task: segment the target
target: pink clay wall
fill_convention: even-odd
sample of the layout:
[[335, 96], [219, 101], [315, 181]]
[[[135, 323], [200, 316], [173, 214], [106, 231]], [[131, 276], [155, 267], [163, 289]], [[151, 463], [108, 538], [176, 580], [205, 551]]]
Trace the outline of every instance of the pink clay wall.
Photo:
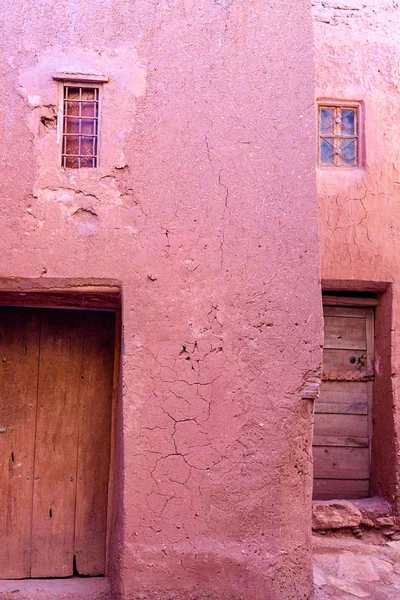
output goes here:
[[399, 426], [399, 374], [400, 352], [398, 331], [400, 326], [400, 207], [400, 68], [398, 51], [400, 43], [400, 17], [399, 2], [392, 0], [313, 0], [317, 98], [360, 101], [363, 109], [364, 158], [362, 168], [350, 169], [317, 169], [322, 257], [322, 276], [329, 288], [329, 281], [335, 280], [337, 289], [354, 289], [360, 291], [385, 289], [391, 283], [391, 289], [384, 295], [376, 315], [376, 380], [374, 406], [374, 436], [372, 446], [372, 493], [383, 495], [400, 507], [398, 446]]
[[[59, 285], [103, 280], [120, 282], [123, 292], [122, 390], [117, 450], [118, 506], [111, 538], [110, 569], [114, 593], [124, 599], [304, 600], [311, 598], [310, 541], [311, 469], [311, 401], [301, 398], [303, 386], [318, 379], [322, 330], [316, 205], [311, 11], [306, 0], [158, 0], [115, 1], [101, 0], [14, 1], [12, 12], [2, 0], [3, 40], [1, 55], [3, 78], [0, 131], [3, 164], [1, 172], [1, 285], [31, 286], [22, 279], [34, 279], [39, 288], [56, 279]], [[98, 170], [64, 171], [58, 166], [56, 122], [59, 89], [51, 74], [60, 71], [108, 74], [103, 96], [100, 163]]]

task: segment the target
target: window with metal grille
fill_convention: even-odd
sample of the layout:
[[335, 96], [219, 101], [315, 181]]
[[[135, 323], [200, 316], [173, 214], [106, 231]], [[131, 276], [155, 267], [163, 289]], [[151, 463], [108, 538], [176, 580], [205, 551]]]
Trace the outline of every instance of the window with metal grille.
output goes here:
[[96, 168], [98, 165], [98, 133], [99, 111], [99, 87], [89, 86], [77, 86], [64, 84], [63, 111], [62, 161], [62, 167], [77, 169], [82, 168]]
[[351, 106], [338, 106], [321, 104], [319, 107], [319, 163], [321, 166], [344, 167], [351, 167], [360, 166], [359, 106], [355, 105]]

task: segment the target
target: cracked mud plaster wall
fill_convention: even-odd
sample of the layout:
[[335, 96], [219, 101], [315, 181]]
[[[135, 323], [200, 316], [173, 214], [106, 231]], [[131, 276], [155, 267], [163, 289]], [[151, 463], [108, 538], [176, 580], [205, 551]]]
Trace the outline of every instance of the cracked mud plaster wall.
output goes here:
[[[376, 363], [377, 376], [385, 378], [385, 372], [391, 373], [391, 378], [375, 397], [377, 412], [376, 420], [386, 414], [387, 423], [382, 425], [388, 431], [395, 429], [395, 442], [389, 452], [387, 435], [381, 444], [387, 451], [376, 467], [380, 469], [379, 479], [386, 479], [386, 487], [381, 485], [377, 491], [386, 495], [399, 506], [399, 386], [398, 379], [400, 356], [398, 335], [389, 333], [400, 329], [400, 254], [399, 250], [400, 230], [400, 59], [398, 50], [400, 43], [400, 3], [390, 0], [326, 0], [313, 3], [317, 89], [317, 98], [325, 98], [362, 101], [364, 111], [365, 159], [363, 168], [346, 170], [317, 169], [317, 177], [322, 245], [322, 279], [367, 282], [393, 282], [390, 303], [387, 297], [378, 313], [377, 326], [387, 323], [387, 330], [378, 332]], [[384, 337], [388, 341], [384, 347], [381, 342]], [[385, 364], [389, 359], [391, 350], [391, 364]]]
[[[3, 3], [1, 137], [2, 143], [0, 264], [2, 277], [40, 278], [113, 278], [123, 283], [123, 332], [122, 435], [118, 459], [123, 472], [122, 510], [111, 536], [120, 533], [110, 555], [114, 597], [151, 599], [296, 600], [310, 598], [311, 401], [300, 398], [304, 384], [317, 380], [320, 363], [321, 321], [315, 170], [311, 13], [307, 1], [175, 0], [16, 2], [10, 12]], [[104, 72], [111, 79], [104, 87], [99, 170], [61, 171], [57, 161], [57, 132], [54, 121], [59, 91], [51, 76], [54, 71]]]

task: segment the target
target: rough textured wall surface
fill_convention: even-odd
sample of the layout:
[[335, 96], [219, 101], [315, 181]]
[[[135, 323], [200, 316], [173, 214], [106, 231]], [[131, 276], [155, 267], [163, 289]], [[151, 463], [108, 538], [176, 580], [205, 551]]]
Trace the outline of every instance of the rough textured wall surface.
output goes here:
[[[380, 452], [379, 460], [373, 460], [372, 470], [377, 483], [376, 493], [384, 494], [399, 506], [399, 477], [398, 454], [399, 416], [398, 411], [399, 387], [398, 379], [400, 350], [398, 336], [389, 333], [400, 329], [399, 255], [400, 225], [399, 209], [400, 197], [400, 66], [398, 49], [400, 42], [400, 4], [393, 0], [325, 0], [313, 3], [317, 89], [317, 98], [359, 101], [363, 103], [363, 127], [365, 156], [363, 169], [317, 169], [317, 177], [320, 211], [320, 226], [322, 242], [322, 277], [326, 280], [342, 280], [344, 289], [348, 282], [356, 282], [355, 289], [362, 291], [382, 282], [392, 283], [390, 299], [386, 298], [377, 315], [377, 326], [384, 328], [378, 332], [376, 363], [377, 377], [387, 382], [375, 390], [375, 427], [388, 433], [373, 440], [373, 452]], [[391, 381], [387, 381], [387, 372], [391, 373]]]
[[[0, 134], [2, 141], [0, 267], [1, 277], [37, 278], [38, 286], [48, 278], [119, 280], [123, 290], [122, 419], [119, 451], [123, 512], [116, 520], [119, 547], [114, 552], [113, 582], [124, 599], [304, 600], [311, 598], [310, 539], [311, 470], [311, 401], [301, 398], [303, 387], [319, 378], [321, 323], [315, 170], [311, 11], [306, 0], [246, 0], [138, 0], [131, 2], [68, 0], [30, 2], [17, 0], [10, 13], [4, 0], [1, 53], [3, 76]], [[51, 75], [56, 71], [105, 73], [110, 79], [103, 89], [100, 164], [98, 170], [62, 170], [59, 166], [56, 125], [60, 88]]]

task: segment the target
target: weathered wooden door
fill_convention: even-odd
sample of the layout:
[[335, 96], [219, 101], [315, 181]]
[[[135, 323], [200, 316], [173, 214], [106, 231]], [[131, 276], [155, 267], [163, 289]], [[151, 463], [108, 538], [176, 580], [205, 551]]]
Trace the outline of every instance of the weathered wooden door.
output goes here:
[[84, 575], [105, 574], [105, 562], [107, 501], [110, 458], [111, 420], [115, 327], [115, 314], [108, 312], [0, 307], [0, 392], [1, 396], [0, 409], [0, 541], [0, 578], [59, 577], [71, 576], [75, 572]]
[[315, 418], [313, 444], [314, 468], [314, 498], [319, 499], [346, 498], [360, 498], [369, 496], [370, 456], [370, 442], [372, 430], [372, 381], [374, 376], [373, 365], [373, 308], [356, 308], [324, 307], [324, 330], [323, 375], [320, 396], [315, 405]]

